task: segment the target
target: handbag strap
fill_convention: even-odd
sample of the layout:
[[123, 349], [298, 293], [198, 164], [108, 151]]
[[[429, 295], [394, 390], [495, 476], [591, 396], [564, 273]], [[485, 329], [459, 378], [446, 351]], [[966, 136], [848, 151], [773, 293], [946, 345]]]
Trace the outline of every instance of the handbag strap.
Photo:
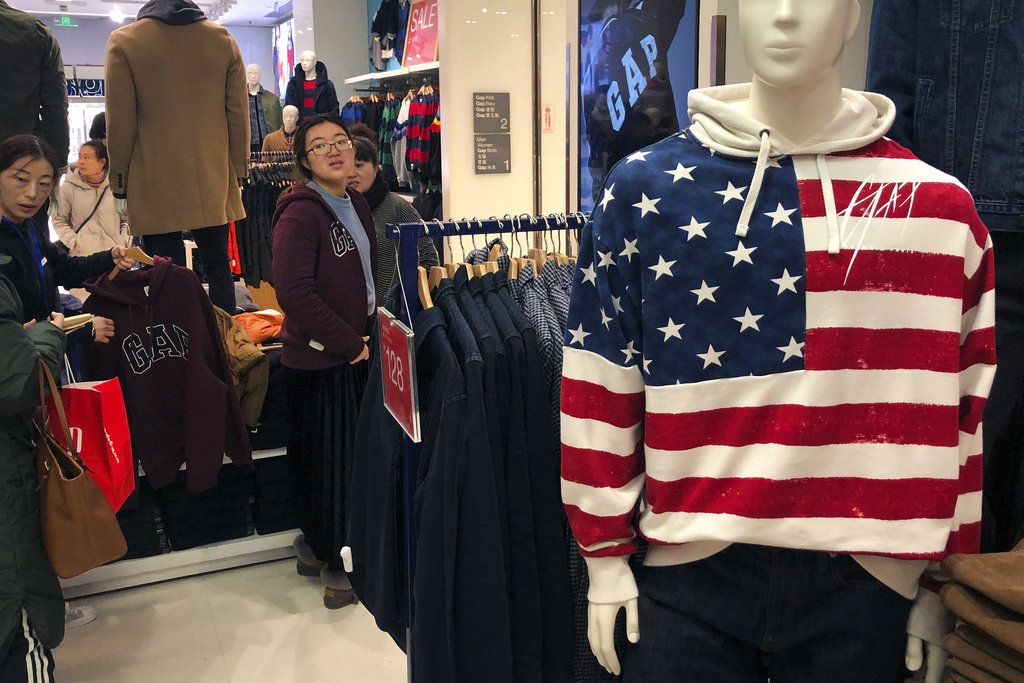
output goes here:
[[41, 360], [39, 360], [39, 378], [40, 406], [44, 421], [47, 414], [45, 402], [45, 390], [44, 381], [48, 384], [58, 415], [62, 432], [65, 438], [65, 442], [69, 450], [74, 451], [72, 438], [64, 407], [57, 384], [53, 375], [48, 366]]
[[80, 232], [96, 213], [107, 191], [108, 187], [104, 187], [92, 211], [85, 220], [81, 223], [77, 229], [72, 226], [74, 233], [77, 234]]

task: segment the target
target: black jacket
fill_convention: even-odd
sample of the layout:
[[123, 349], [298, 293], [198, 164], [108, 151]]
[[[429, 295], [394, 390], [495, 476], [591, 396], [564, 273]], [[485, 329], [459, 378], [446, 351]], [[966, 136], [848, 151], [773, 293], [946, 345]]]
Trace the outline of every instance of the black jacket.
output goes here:
[[[14, 635], [21, 632], [22, 610], [27, 612], [30, 624], [40, 641], [49, 649], [58, 645], [64, 635], [63, 601], [59, 584], [44, 548], [39, 518], [39, 505], [34, 455], [31, 443], [32, 436], [25, 418], [38, 403], [37, 363], [43, 360], [55, 374], [59, 372], [65, 347], [65, 335], [52, 324], [41, 322], [25, 330], [22, 325], [25, 318], [17, 291], [9, 280], [0, 275], [0, 362], [0, 511], [0, 623], [0, 653], [8, 653]], [[0, 254], [0, 267], [8, 258]]]
[[[507, 585], [490, 450], [485, 437], [487, 417], [484, 411], [483, 360], [473, 334], [460, 312], [450, 280], [440, 282], [434, 304], [441, 311], [448, 335], [435, 337], [437, 359], [448, 358], [443, 365], [438, 361], [437, 379], [450, 382], [460, 364], [463, 371], [464, 395], [458, 396], [455, 383], [441, 415], [424, 432], [434, 445], [421, 453], [416, 504], [418, 531], [414, 595], [416, 608], [412, 647], [415, 680], [508, 682], [512, 680], [512, 656]], [[417, 333], [421, 333], [423, 317], [433, 315], [438, 326], [442, 320], [429, 309], [417, 318]]]
[[[0, 273], [12, 281], [22, 299], [24, 322], [31, 320], [47, 320], [52, 312], [62, 312], [57, 287], [73, 288], [82, 287], [85, 281], [111, 271], [115, 265], [109, 250], [85, 257], [73, 257], [51, 242], [47, 234], [30, 219], [19, 227], [3, 218], [0, 222], [0, 254], [11, 256], [11, 262], [0, 267]], [[37, 247], [44, 261], [42, 283], [38, 271], [35, 251]]]
[[59, 45], [47, 27], [29, 14], [12, 8], [4, 0], [0, 0], [0, 70], [0, 90], [3, 94], [3, 105], [0, 109], [0, 142], [15, 134], [36, 134], [48, 142], [65, 164], [69, 151], [68, 101], [64, 70]]
[[[319, 60], [316, 64], [316, 87], [314, 91], [314, 109], [315, 113], [340, 114], [340, 105], [334, 84], [329, 80], [326, 66]], [[300, 64], [296, 64], [294, 73], [287, 86], [285, 104], [295, 106], [299, 111], [300, 122], [304, 119], [303, 100], [305, 96], [304, 89], [305, 74]]]

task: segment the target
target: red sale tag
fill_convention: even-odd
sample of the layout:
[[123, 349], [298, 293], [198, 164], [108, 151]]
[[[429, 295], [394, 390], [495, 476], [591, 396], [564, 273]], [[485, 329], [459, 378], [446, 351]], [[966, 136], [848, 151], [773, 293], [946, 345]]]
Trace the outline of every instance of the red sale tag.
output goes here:
[[378, 321], [381, 355], [381, 367], [385, 406], [412, 441], [418, 444], [421, 440], [418, 396], [415, 377], [414, 332], [382, 307], [378, 307]]
[[436, 61], [438, 57], [438, 42], [439, 0], [412, 0], [410, 5], [403, 66], [407, 67]]

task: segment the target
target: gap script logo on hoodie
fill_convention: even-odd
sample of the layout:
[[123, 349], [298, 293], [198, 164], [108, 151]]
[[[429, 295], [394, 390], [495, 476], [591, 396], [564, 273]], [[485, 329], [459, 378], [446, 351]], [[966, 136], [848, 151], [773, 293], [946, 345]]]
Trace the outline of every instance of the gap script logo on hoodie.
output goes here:
[[175, 325], [156, 324], [145, 328], [149, 338], [148, 346], [143, 340], [140, 334], [134, 333], [127, 335], [122, 344], [122, 349], [133, 372], [138, 375], [144, 374], [156, 363], [167, 358], [188, 358], [189, 348], [189, 336], [183, 329]]
[[332, 246], [336, 256], [341, 257], [356, 248], [354, 240], [340, 221], [335, 221], [330, 228]]

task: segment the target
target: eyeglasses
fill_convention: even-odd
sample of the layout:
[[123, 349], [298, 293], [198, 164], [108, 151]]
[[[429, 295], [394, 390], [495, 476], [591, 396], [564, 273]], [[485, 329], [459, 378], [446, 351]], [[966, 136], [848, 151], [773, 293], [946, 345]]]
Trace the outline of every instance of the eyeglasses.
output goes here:
[[353, 142], [348, 138], [336, 140], [331, 143], [319, 143], [306, 151], [320, 157], [328, 155], [332, 147], [341, 152], [347, 151], [353, 149]]

